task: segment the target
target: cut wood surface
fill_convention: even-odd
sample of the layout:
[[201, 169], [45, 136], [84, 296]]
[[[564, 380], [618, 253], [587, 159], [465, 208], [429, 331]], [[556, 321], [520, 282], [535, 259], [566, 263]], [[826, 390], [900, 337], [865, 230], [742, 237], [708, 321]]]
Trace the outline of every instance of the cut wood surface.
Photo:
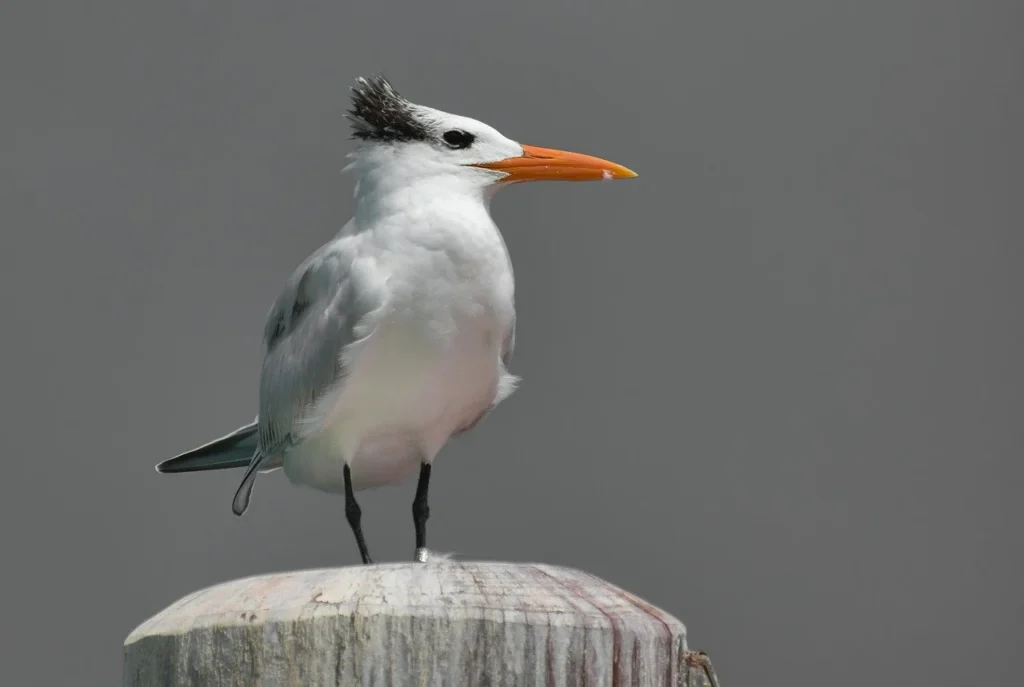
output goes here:
[[704, 654], [688, 650], [684, 623], [628, 592], [582, 571], [547, 565], [444, 561], [361, 566], [281, 573], [230, 581], [190, 594], [141, 624], [125, 641], [124, 684], [133, 686], [174, 685], [467, 685], [710, 685], [713, 674]]

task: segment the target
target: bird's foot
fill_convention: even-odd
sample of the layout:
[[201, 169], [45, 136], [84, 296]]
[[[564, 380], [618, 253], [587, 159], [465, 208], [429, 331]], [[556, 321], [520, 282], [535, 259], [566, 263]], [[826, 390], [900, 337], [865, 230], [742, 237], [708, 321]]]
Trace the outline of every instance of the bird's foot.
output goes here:
[[416, 549], [415, 554], [415, 561], [422, 563], [426, 563], [429, 558], [429, 551], [425, 547], [421, 547]]

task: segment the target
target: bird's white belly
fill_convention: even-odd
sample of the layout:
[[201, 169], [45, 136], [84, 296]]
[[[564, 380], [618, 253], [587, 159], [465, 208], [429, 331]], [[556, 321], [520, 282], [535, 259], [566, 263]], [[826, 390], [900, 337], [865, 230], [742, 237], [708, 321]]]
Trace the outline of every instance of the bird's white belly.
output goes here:
[[333, 492], [343, 491], [343, 468], [347, 456], [351, 469], [354, 489], [363, 489], [403, 480], [425, 460], [432, 460], [451, 434], [468, 425], [495, 402], [502, 376], [507, 376], [500, 362], [498, 329], [493, 317], [481, 313], [451, 322], [444, 332], [416, 317], [392, 317], [381, 324], [354, 364], [344, 388], [320, 430], [289, 451], [284, 458], [284, 470], [290, 481]]

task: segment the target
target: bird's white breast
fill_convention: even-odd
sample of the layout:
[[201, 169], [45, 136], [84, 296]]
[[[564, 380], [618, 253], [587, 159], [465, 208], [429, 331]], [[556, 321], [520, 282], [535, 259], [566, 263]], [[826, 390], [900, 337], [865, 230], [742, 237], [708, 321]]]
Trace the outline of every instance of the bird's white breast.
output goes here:
[[388, 311], [353, 365], [344, 387], [322, 430], [291, 451], [285, 458], [285, 472], [292, 481], [331, 491], [343, 489], [342, 471], [346, 455], [349, 459], [356, 490], [403, 479], [424, 460], [431, 461], [452, 434], [467, 426], [514, 389], [514, 380], [501, 363], [501, 346], [512, 325], [514, 314], [512, 272], [503, 240], [488, 219], [484, 226], [442, 228], [425, 236], [408, 232], [382, 230], [372, 237], [379, 267], [387, 273], [389, 298]]

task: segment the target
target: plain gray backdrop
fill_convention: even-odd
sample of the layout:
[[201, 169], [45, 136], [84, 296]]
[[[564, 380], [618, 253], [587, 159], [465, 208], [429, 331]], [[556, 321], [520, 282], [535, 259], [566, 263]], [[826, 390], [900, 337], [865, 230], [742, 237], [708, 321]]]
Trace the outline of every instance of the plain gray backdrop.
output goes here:
[[[340, 173], [352, 144], [343, 114], [354, 77], [382, 72], [411, 100], [484, 120], [518, 141], [605, 156], [639, 171], [629, 182], [521, 185], [501, 192], [492, 207], [517, 269], [519, 324], [513, 371], [524, 378], [521, 389], [472, 433], [449, 444], [434, 467], [430, 547], [472, 558], [549, 562], [583, 568], [645, 597], [688, 623], [692, 646], [709, 650], [725, 684], [859, 685], [866, 679], [911, 685], [1016, 684], [1010, 666], [1024, 648], [1021, 536], [1022, 424], [1024, 104], [1019, 3], [930, 0], [671, 2], [588, 1], [272, 2], [267, 0], [42, 2], [6, 0], [0, 21], [0, 278], [2, 282], [2, 588], [0, 684], [114, 684], [120, 680], [121, 641], [139, 622], [196, 588], [241, 576], [359, 561], [340, 498], [291, 486], [280, 472], [258, 480], [251, 509], [239, 520], [228, 505], [241, 474], [157, 475], [153, 464], [245, 423], [255, 415], [264, 317], [281, 284], [303, 258], [335, 233], [352, 213], [352, 177]], [[370, 549], [381, 562], [412, 557], [411, 482], [361, 495]]]

